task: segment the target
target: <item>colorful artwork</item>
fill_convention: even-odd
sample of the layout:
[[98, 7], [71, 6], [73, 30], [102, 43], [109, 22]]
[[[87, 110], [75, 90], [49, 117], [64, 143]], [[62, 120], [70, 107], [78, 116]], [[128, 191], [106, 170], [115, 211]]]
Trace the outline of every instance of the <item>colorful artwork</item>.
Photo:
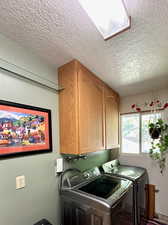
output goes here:
[[0, 156], [3, 155], [16, 153], [44, 151], [50, 151], [51, 147], [50, 120], [50, 110], [43, 109], [35, 107], [18, 104], [4, 101], [0, 101]]

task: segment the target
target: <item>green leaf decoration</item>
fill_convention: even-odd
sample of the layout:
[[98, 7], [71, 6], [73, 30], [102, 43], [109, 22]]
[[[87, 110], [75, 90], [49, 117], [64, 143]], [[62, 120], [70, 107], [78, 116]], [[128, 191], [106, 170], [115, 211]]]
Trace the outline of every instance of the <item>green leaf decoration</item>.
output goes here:
[[166, 156], [168, 152], [168, 124], [167, 124], [161, 119], [159, 119], [155, 122], [157, 123], [149, 123], [148, 125], [149, 133], [152, 139], [151, 144], [151, 149], [149, 150], [149, 154], [152, 159], [158, 162], [160, 169], [160, 171], [163, 175], [163, 172], [166, 166]]

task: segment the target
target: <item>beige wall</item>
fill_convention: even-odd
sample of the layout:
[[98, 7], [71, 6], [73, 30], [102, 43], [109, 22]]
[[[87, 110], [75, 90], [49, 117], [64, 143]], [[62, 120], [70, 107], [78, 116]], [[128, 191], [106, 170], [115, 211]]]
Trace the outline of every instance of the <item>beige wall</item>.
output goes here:
[[[164, 89], [163, 89], [156, 91], [150, 92], [142, 94], [130, 96], [125, 97], [121, 97], [120, 108], [120, 112], [122, 113], [133, 112], [131, 108], [131, 105], [134, 104], [138, 104], [143, 105], [146, 101], [149, 102], [153, 99], [156, 98], [160, 99], [158, 100], [168, 101], [168, 88]], [[146, 108], [144, 109], [150, 109], [150, 107]]]
[[[9, 159], [0, 159], [0, 178], [1, 182], [0, 189], [0, 224], [7, 225], [31, 225], [43, 218], [49, 219], [53, 225], [60, 225], [60, 208], [58, 190], [58, 178], [55, 177], [54, 170], [55, 160], [58, 156], [59, 148], [59, 130], [58, 107], [58, 94], [37, 86], [17, 79], [11, 76], [11, 74], [0, 70], [0, 99], [51, 109], [52, 113], [53, 153], [25, 156], [27, 157], [17, 157]], [[0, 57], [34, 73], [38, 74], [43, 79], [45, 77], [56, 83], [57, 78], [56, 71], [32, 53], [13, 42], [0, 35]], [[26, 181], [26, 186], [24, 189], [16, 190], [15, 185], [15, 178], [19, 175], [25, 175]]]
[[[156, 212], [166, 215], [168, 215], [168, 203], [167, 199], [168, 189], [168, 159], [167, 162], [167, 168], [162, 176], [161, 173], [160, 175], [159, 169], [157, 164], [151, 160], [148, 154], [142, 154], [138, 155], [130, 154], [121, 154], [120, 157], [121, 162], [125, 164], [132, 165], [141, 166], [146, 168], [148, 172], [149, 178], [149, 182], [152, 184], [156, 185], [156, 188], [159, 189], [159, 193], [156, 194]], [[145, 101], [149, 101], [154, 97], [158, 97], [158, 98], [163, 100], [168, 101], [168, 87], [167, 89], [157, 90], [159, 91], [147, 93], [139, 95], [124, 97], [121, 98], [121, 102], [120, 109], [121, 113], [132, 112], [131, 105], [135, 103], [139, 104], [143, 104]], [[164, 114], [164, 118], [168, 118], [168, 110], [165, 110]]]

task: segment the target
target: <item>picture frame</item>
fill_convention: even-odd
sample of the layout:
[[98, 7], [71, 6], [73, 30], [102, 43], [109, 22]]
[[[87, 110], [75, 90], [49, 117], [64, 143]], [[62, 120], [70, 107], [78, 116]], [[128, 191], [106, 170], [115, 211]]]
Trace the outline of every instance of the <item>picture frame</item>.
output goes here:
[[51, 152], [52, 150], [52, 140], [51, 117], [51, 110], [33, 106], [1, 100], [0, 101], [0, 158], [3, 157], [21, 156], [22, 155], [35, 154]]

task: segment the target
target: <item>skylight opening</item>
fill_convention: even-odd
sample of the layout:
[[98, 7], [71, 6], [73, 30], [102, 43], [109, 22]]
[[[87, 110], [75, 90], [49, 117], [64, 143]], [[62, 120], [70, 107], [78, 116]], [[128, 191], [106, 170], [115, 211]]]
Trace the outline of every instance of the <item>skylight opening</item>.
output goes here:
[[131, 24], [130, 17], [128, 16], [126, 8], [123, 2], [123, 0], [79, 0], [80, 3], [99, 31], [105, 40], [106, 40], [125, 30], [130, 28]]

